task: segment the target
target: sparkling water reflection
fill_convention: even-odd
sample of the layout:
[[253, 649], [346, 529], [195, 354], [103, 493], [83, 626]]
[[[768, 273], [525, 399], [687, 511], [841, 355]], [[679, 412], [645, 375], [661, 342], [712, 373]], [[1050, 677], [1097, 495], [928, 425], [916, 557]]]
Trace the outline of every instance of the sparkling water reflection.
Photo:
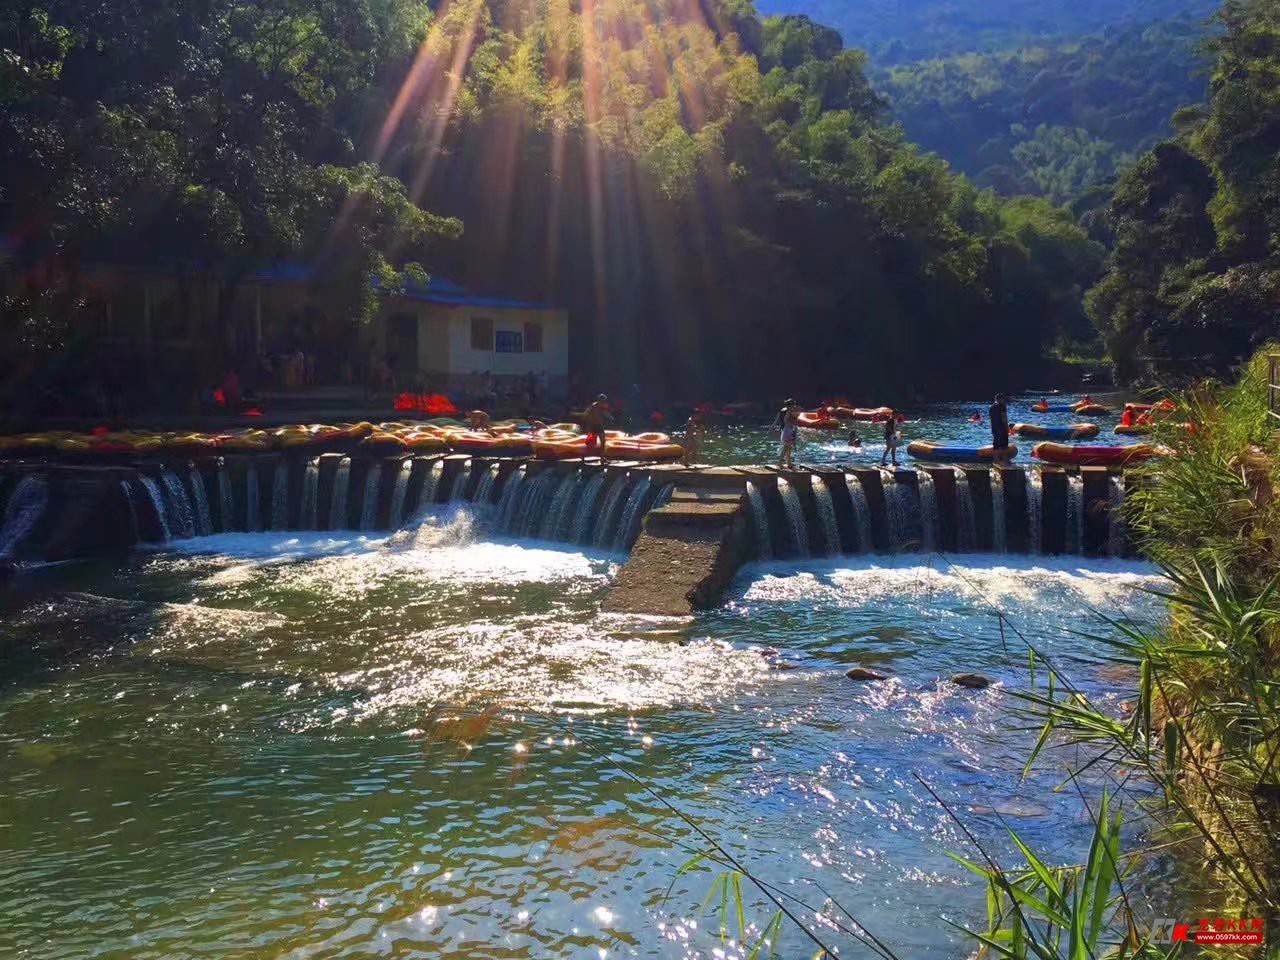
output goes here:
[[[697, 914], [710, 874], [676, 874], [698, 839], [622, 767], [701, 823], [764, 876], [820, 907], [819, 881], [906, 957], [963, 957], [970, 951], [939, 919], [970, 921], [982, 915], [982, 893], [947, 856], [962, 839], [910, 775], [916, 770], [962, 810], [981, 837], [999, 845], [1002, 815], [1063, 860], [1081, 854], [1088, 833], [1075, 798], [1055, 791], [1056, 767], [1018, 778], [1027, 742], [1003, 709], [1002, 686], [1023, 683], [1025, 653], [991, 613], [998, 604], [1099, 696], [1115, 684], [1073, 629], [1089, 608], [1154, 615], [1155, 605], [1135, 590], [1152, 582], [1148, 568], [1116, 561], [999, 563], [983, 556], [932, 569], [900, 557], [762, 565], [746, 570], [729, 605], [690, 623], [607, 617], [597, 607], [618, 555], [512, 541], [311, 533], [201, 537], [139, 560], [121, 575], [85, 574], [66, 595], [30, 606], [5, 627], [24, 647], [56, 650], [45, 666], [14, 673], [0, 700], [0, 955], [38, 958], [219, 956], [324, 957], [736, 957], [747, 951], [719, 943], [714, 919]], [[939, 679], [960, 669], [983, 671], [998, 683], [984, 692], [964, 691]], [[853, 685], [843, 674], [855, 662], [892, 675], [884, 685]], [[790, 932], [779, 955], [800, 956], [806, 943]], [[763, 925], [772, 911], [754, 902], [750, 914]]]

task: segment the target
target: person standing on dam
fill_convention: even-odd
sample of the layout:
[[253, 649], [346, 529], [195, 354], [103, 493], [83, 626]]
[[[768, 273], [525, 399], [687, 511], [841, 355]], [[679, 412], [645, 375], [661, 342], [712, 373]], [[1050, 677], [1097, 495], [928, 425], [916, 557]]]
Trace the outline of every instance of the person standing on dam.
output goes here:
[[988, 411], [988, 417], [992, 434], [992, 443], [996, 462], [1005, 462], [1009, 457], [1009, 428], [1006, 398], [1003, 393], [997, 393]]

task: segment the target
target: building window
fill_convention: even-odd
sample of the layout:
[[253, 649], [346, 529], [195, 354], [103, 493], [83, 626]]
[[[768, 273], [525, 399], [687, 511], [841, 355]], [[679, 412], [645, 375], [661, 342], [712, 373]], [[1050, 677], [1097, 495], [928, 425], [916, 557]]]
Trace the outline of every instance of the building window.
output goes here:
[[479, 351], [492, 351], [494, 347], [494, 338], [493, 321], [487, 318], [471, 317], [471, 349]]
[[524, 343], [524, 352], [533, 353], [541, 353], [543, 350], [543, 329], [541, 324], [536, 322], [526, 322], [524, 325], [524, 331], [523, 335]]
[[499, 353], [520, 353], [524, 352], [523, 336], [521, 331], [509, 330], [498, 330], [495, 337], [495, 350]]

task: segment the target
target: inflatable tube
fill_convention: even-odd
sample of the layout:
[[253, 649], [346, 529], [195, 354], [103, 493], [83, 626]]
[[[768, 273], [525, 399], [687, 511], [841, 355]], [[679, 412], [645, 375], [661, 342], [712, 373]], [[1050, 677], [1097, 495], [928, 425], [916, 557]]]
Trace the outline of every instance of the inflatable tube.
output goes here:
[[[907, 452], [915, 459], [934, 462], [963, 463], [994, 463], [997, 459], [995, 450], [992, 446], [980, 447], [938, 444], [930, 441], [912, 441], [907, 446]], [[1017, 447], [1011, 444], [1004, 452], [1003, 460], [1013, 460], [1017, 455]]]
[[797, 425], [805, 429], [829, 431], [841, 429], [841, 422], [834, 417], [824, 415], [815, 411], [806, 411], [797, 415]]
[[540, 459], [572, 459], [581, 458], [587, 455], [586, 436], [569, 439], [533, 439], [532, 444], [532, 452], [534, 457]]
[[1077, 405], [1069, 403], [1052, 403], [1039, 402], [1031, 405], [1030, 409], [1035, 412], [1041, 413], [1056, 412], [1077, 412]]
[[679, 459], [683, 454], [683, 449], [680, 445], [672, 443], [651, 443], [637, 442], [635, 438], [624, 440], [610, 440], [606, 442], [606, 455], [613, 459], [657, 461]]
[[418, 452], [431, 451], [442, 451], [448, 448], [446, 440], [441, 436], [432, 432], [420, 430], [406, 432], [402, 437], [408, 449]]
[[404, 452], [407, 448], [407, 444], [399, 434], [377, 430], [359, 442], [361, 449], [380, 455], [384, 455]]
[[1124, 405], [1124, 409], [1139, 413], [1156, 411], [1167, 412], [1171, 412], [1175, 409], [1175, 405], [1169, 398], [1165, 398], [1155, 403], [1127, 402]]
[[842, 420], [863, 421], [872, 421], [878, 418], [883, 419], [893, 413], [892, 408], [887, 407], [869, 408], [859, 408], [843, 406], [833, 406], [828, 408], [831, 417]]
[[1140, 423], [1124, 424], [1122, 423], [1115, 426], [1113, 432], [1118, 435], [1145, 435], [1150, 433], [1152, 429], [1152, 424], [1148, 423]]
[[1165, 453], [1160, 449], [1147, 444], [1120, 446], [1078, 445], [1045, 442], [1036, 445], [1032, 451], [1032, 456], [1047, 463], [1086, 466], [1118, 466], [1147, 459]]
[[1099, 432], [1098, 425], [1090, 423], [1082, 423], [1060, 426], [1020, 423], [1016, 423], [1011, 426], [1011, 432], [1021, 437], [1067, 440], [1084, 439], [1095, 437]]
[[446, 440], [449, 447], [455, 451], [490, 456], [511, 456], [528, 454], [532, 449], [532, 442], [528, 437], [514, 433], [498, 435], [480, 432], [457, 432], [449, 435]]
[[1084, 416], [1105, 416], [1111, 413], [1110, 409], [1099, 404], [1093, 403], [1080, 403], [1074, 407], [1074, 412], [1079, 415]]

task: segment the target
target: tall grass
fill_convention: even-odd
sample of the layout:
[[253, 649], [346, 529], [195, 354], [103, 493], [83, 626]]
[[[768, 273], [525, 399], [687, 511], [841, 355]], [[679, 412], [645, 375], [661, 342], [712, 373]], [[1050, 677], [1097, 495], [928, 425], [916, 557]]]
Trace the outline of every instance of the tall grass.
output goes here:
[[1170, 455], [1150, 461], [1135, 475], [1126, 507], [1130, 526], [1145, 553], [1160, 565], [1167, 577], [1168, 623], [1154, 634], [1120, 622], [1106, 641], [1117, 660], [1134, 665], [1138, 682], [1126, 717], [1096, 707], [1050, 666], [1047, 685], [1020, 694], [1027, 713], [1045, 724], [1037, 751], [1060, 741], [1087, 742], [1095, 752], [1094, 767], [1140, 773], [1159, 786], [1168, 832], [1208, 874], [1223, 906], [1272, 915], [1280, 912], [1280, 600], [1280, 507], [1274, 495], [1280, 475], [1277, 440], [1267, 413], [1267, 353], [1280, 351], [1280, 345], [1268, 345], [1249, 362], [1234, 385], [1204, 385], [1176, 399], [1179, 412], [1159, 425], [1152, 440], [1169, 448]]

